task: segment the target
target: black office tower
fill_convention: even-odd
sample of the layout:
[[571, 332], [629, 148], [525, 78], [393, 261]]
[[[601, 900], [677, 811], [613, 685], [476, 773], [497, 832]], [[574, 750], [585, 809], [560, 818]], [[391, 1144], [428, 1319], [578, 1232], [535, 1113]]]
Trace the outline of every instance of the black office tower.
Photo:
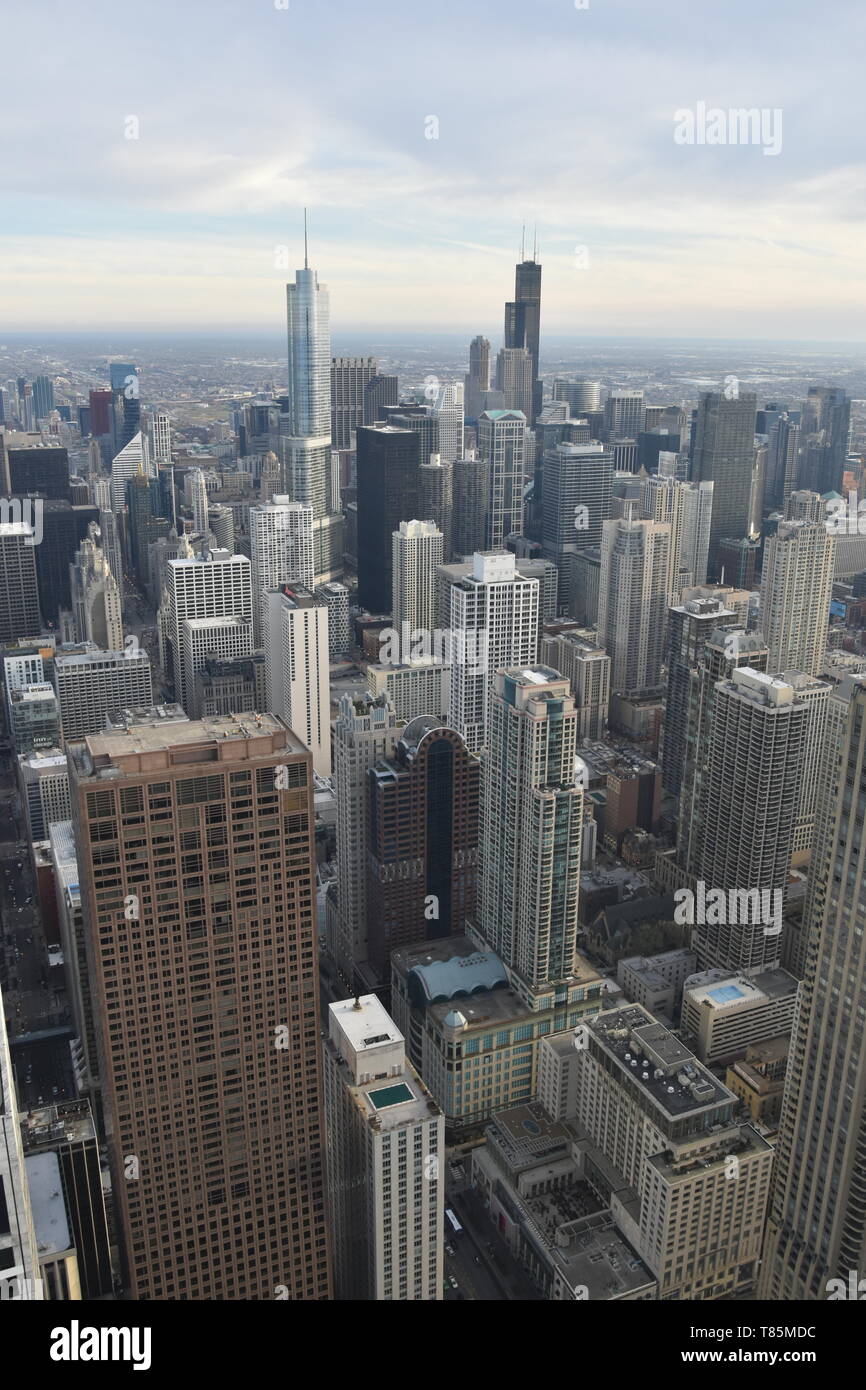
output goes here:
[[533, 365], [533, 422], [541, 412], [542, 387], [539, 376], [540, 316], [541, 292], [541, 264], [534, 259], [522, 261], [516, 265], [514, 301], [505, 304], [504, 341], [505, 348], [526, 348], [531, 356]]
[[392, 602], [392, 534], [403, 520], [418, 519], [420, 436], [415, 430], [385, 427], [360, 427], [357, 432], [358, 589], [360, 603], [372, 614], [390, 613]]

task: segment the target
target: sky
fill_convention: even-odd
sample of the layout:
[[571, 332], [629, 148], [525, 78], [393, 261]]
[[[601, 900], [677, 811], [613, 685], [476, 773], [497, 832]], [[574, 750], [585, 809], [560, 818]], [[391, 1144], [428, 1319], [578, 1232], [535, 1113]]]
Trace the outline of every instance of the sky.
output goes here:
[[[0, 127], [0, 330], [276, 328], [285, 320], [284, 283], [303, 262], [302, 207], [309, 206], [311, 262], [330, 291], [333, 329], [400, 328], [474, 333], [499, 330], [525, 221], [529, 247], [536, 227], [543, 270], [542, 328], [560, 334], [866, 342], [863, 259], [866, 189], [864, 49], [866, 9], [861, 0], [723, 0], [544, 0], [140, 0], [39, 1], [4, 13]], [[778, 154], [760, 144], [678, 143], [674, 134], [702, 102], [707, 109], [763, 108]]]

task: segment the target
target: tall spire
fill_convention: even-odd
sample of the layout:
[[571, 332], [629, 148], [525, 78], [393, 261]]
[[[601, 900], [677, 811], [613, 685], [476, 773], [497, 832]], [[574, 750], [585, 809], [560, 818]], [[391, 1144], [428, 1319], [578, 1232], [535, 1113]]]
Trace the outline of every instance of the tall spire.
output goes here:
[[537, 261], [537, 222], [534, 227], [533, 254], [533, 262]]
[[305, 206], [304, 211], [304, 243], [305, 253], [304, 268], [308, 270], [308, 245], [307, 222], [307, 209]]
[[522, 226], [521, 247], [521, 263], [525, 258], [525, 221]]

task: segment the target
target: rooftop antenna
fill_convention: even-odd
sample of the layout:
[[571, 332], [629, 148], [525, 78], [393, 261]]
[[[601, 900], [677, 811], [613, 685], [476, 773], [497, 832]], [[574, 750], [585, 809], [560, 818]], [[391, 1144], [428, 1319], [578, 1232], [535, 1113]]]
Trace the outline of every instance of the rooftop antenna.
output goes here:
[[305, 257], [304, 268], [308, 270], [308, 245], [307, 222], [307, 209], [305, 206], [304, 211], [304, 237]]
[[521, 261], [525, 260], [525, 221], [522, 226], [521, 247]]
[[534, 228], [533, 255], [533, 262], [535, 262], [537, 258], [537, 222]]

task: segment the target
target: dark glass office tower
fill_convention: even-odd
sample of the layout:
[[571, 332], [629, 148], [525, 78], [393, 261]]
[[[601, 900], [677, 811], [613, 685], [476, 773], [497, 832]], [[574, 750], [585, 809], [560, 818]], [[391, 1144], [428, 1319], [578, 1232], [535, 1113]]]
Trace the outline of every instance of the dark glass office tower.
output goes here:
[[801, 443], [808, 452], [808, 462], [799, 485], [822, 494], [829, 491], [842, 492], [849, 440], [851, 403], [843, 389], [830, 387], [811, 387], [803, 406], [801, 424]]
[[65, 447], [26, 447], [8, 449], [9, 476], [11, 495], [66, 500], [71, 499], [68, 453]]
[[526, 348], [531, 356], [533, 365], [533, 417], [540, 415], [542, 390], [539, 378], [540, 313], [541, 295], [541, 264], [534, 259], [522, 261], [516, 265], [514, 301], [505, 304], [504, 348]]
[[[368, 875], [368, 957], [383, 983], [390, 979], [390, 953], [400, 945], [460, 933], [475, 911], [478, 845], [480, 760], [468, 752], [462, 738], [435, 716], [419, 716], [408, 723], [391, 758], [381, 760], [369, 772], [370, 809]], [[414, 865], [411, 875], [402, 870], [408, 863]]]
[[70, 567], [82, 542], [87, 536], [90, 522], [98, 523], [98, 508], [91, 506], [75, 506], [60, 500], [49, 500], [43, 504], [43, 540], [35, 547], [40, 606], [44, 620], [52, 624], [59, 623], [59, 609], [71, 609]]
[[140, 474], [127, 481], [126, 490], [130, 560], [142, 587], [147, 585], [149, 577], [149, 544], [170, 533], [171, 523], [165, 514], [166, 509], [161, 479]]
[[357, 495], [358, 531], [357, 547], [359, 602], [373, 614], [390, 613], [392, 600], [392, 534], [403, 520], [419, 519], [419, 456], [420, 434], [412, 429], [390, 426], [362, 427], [357, 430]]
[[709, 392], [702, 394], [698, 408], [692, 457], [692, 478], [693, 482], [710, 481], [715, 482], [708, 563], [708, 576], [719, 578], [719, 543], [724, 538], [742, 539], [751, 532], [751, 505], [755, 452], [754, 442], [757, 402], [755, 392], [741, 392], [734, 398], [728, 399], [724, 392]]
[[119, 452], [141, 429], [140, 418], [139, 378], [137, 368], [131, 363], [111, 363], [109, 367], [111, 389], [114, 397], [115, 409], [115, 451]]

